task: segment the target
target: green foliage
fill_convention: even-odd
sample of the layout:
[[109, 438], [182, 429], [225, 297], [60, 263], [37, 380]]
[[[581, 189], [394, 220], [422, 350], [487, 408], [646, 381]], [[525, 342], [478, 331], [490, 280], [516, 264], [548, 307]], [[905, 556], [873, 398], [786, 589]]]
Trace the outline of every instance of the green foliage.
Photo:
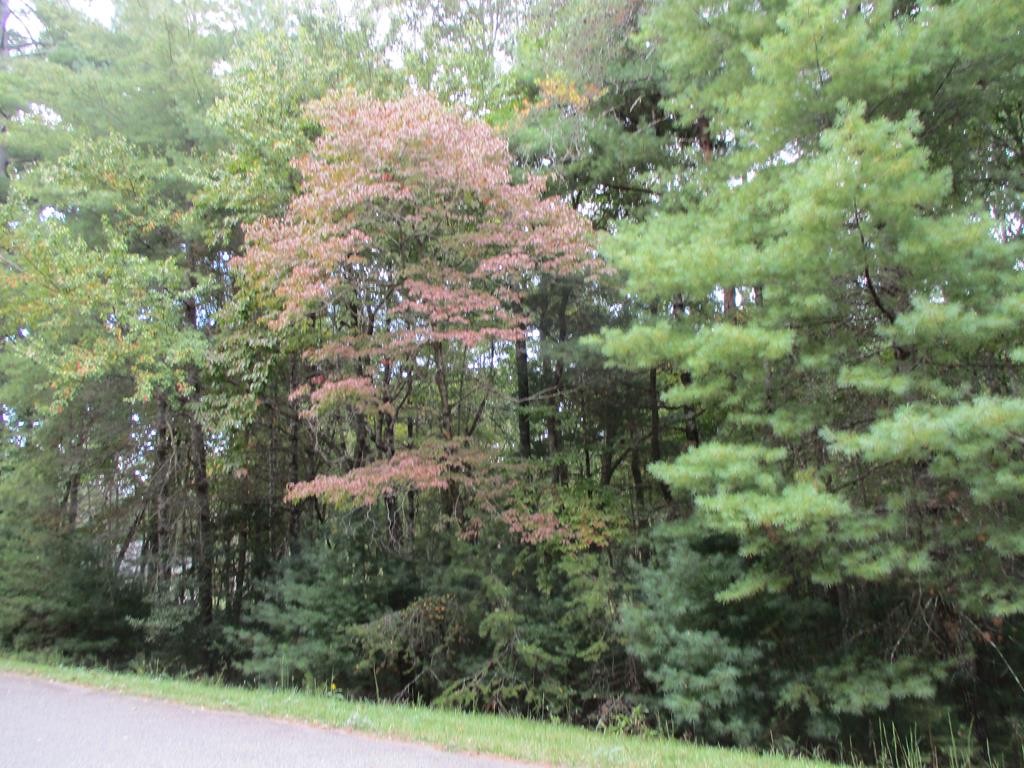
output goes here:
[[361, 7], [371, 10], [387, 49], [389, 59], [397, 62], [402, 79], [435, 96], [442, 102], [501, 123], [511, 111], [512, 101], [506, 71], [512, 59], [525, 14], [532, 0], [470, 0], [457, 4], [436, 0], [385, 0], [385, 2], [362, 2]]
[[624, 606], [621, 619], [629, 651], [649, 663], [645, 674], [656, 684], [665, 706], [686, 730], [739, 743], [749, 743], [758, 739], [760, 722], [766, 715], [766, 695], [775, 683], [766, 668], [773, 663], [774, 644], [766, 631], [765, 613], [774, 605], [735, 614], [717, 600], [720, 593], [742, 575], [743, 561], [730, 549], [703, 551], [694, 548], [685, 531], [678, 524], [659, 530], [655, 560], [640, 572], [635, 600]]
[[[203, 360], [205, 344], [194, 329], [180, 329], [180, 302], [187, 289], [185, 278], [171, 261], [154, 261], [130, 252], [112, 230], [106, 230], [113, 242], [101, 249], [90, 249], [66, 224], [50, 220], [39, 224], [29, 221], [19, 227], [9, 247], [9, 263], [16, 268], [1, 293], [5, 306], [18, 308], [15, 316], [1, 318], [9, 335], [23, 334], [8, 353], [23, 356], [45, 371], [53, 394], [47, 406], [58, 411], [68, 406], [83, 387], [116, 376], [126, 376], [135, 383], [134, 400], [145, 403], [159, 390], [187, 390], [186, 368]], [[69, 296], [76, 297], [72, 305], [67, 302]]]
[[[853, 718], [891, 717], [932, 701], [932, 718], [948, 703], [965, 722], [985, 717], [983, 703], [949, 694], [956, 685], [1014, 685], [1011, 640], [994, 641], [992, 632], [1024, 604], [1016, 579], [1015, 512], [1020, 455], [1009, 436], [1017, 431], [1021, 370], [1010, 354], [1020, 343], [1021, 248], [1004, 230], [994, 199], [1014, 210], [999, 184], [976, 184], [969, 168], [977, 145], [995, 146], [988, 78], [1000, 83], [1003, 99], [1020, 98], [1023, 72], [1003, 59], [1021, 35], [1005, 4], [953, 3], [905, 10], [902, 5], [793, 2], [727, 5], [698, 12], [695, 3], [676, 0], [655, 5], [640, 27], [655, 42], [677, 115], [708, 127], [703, 162], [679, 168], [680, 202], [605, 243], [611, 259], [627, 272], [627, 291], [672, 310], [670, 316], [604, 335], [605, 352], [626, 365], [673, 367], [682, 381], [663, 395], [669, 405], [712, 410], [716, 417], [703, 442], [651, 470], [692, 506], [685, 542], [732, 540], [737, 564], [714, 590], [714, 602], [679, 620], [682, 631], [707, 632], [702, 622], [722, 608], [747, 618], [774, 604], [787, 630], [772, 637], [775, 659], [801, 659], [802, 669], [782, 665], [775, 680], [756, 687], [802, 720], [811, 739], [838, 738]], [[674, 638], [637, 647], [668, 708], [693, 723], [716, 698], [702, 694], [691, 704], [675, 693], [711, 665], [698, 650], [674, 656], [687, 642]], [[725, 669], [742, 669], [739, 655], [704, 634]], [[676, 604], [688, 606], [699, 588], [685, 580], [669, 593]], [[681, 566], [671, 559], [651, 567], [641, 582], [668, 577]], [[985, 50], [964, 36], [967, 14], [984, 28]], [[764, 739], [773, 725], [765, 710], [752, 725], [751, 736]], [[656, 591], [645, 587], [638, 616], [660, 604]], [[951, 134], [951, 122], [967, 103], [973, 117]], [[821, 624], [827, 619], [842, 628], [831, 648]], [[808, 616], [797, 607], [802, 603], [819, 606]], [[1005, 157], [990, 163], [1011, 172]]]
[[[15, 34], [0, 67], [5, 184], [0, 267], [0, 635], [2, 645], [288, 685], [332, 685], [353, 694], [589, 723], [607, 731], [663, 731], [691, 739], [871, 757], [881, 722], [892, 725], [880, 762], [923, 762], [919, 732], [940, 763], [969, 731], [998, 759], [1016, 759], [1021, 723], [1024, 538], [1017, 509], [1024, 487], [1024, 322], [1021, 17], [1013, 2], [593, 0], [397, 0], [344, 13], [315, 3], [116, 2], [109, 26], [56, 1], [36, 4], [35, 43]], [[611, 266], [593, 256], [592, 227]]]
[[361, 653], [355, 628], [380, 613], [395, 586], [394, 575], [384, 576], [364, 542], [349, 539], [333, 547], [312, 543], [283, 563], [277, 573], [263, 582], [261, 589], [262, 596], [243, 617], [242, 625], [233, 634], [241, 656], [240, 669], [245, 676], [283, 685], [332, 682], [346, 690], [365, 689], [368, 677], [361, 672], [367, 655]]
[[102, 558], [85, 535], [55, 534], [45, 523], [31, 515], [14, 516], [10, 511], [0, 511], [0, 633], [0, 646], [18, 650], [50, 649], [74, 658], [125, 662], [142, 649], [141, 641], [130, 620], [144, 615], [145, 609], [137, 585], [121, 579]]
[[[339, 19], [307, 12], [292, 21], [283, 18], [242, 38], [228, 58], [229, 68], [221, 79], [223, 91], [209, 112], [208, 121], [222, 133], [227, 145], [220, 149], [210, 172], [202, 178], [204, 187], [196, 202], [212, 219], [220, 215], [224, 238], [230, 238], [238, 225], [250, 223], [262, 215], [280, 215], [299, 188], [299, 175], [290, 163], [307, 152], [321, 128], [303, 109], [308, 102], [324, 97], [329, 90], [348, 86], [386, 96], [398, 91], [397, 75], [383, 62], [383, 51], [375, 44], [369, 18]], [[294, 35], [284, 32], [285, 23], [298, 23]]]

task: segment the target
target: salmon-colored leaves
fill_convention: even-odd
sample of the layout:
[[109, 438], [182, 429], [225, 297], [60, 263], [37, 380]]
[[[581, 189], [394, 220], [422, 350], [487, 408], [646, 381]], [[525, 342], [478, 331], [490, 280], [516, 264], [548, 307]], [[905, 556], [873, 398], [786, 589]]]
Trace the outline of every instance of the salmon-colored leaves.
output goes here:
[[[474, 493], [475, 479], [493, 459], [477, 432], [485, 407], [496, 398], [492, 373], [500, 353], [526, 334], [525, 294], [542, 275], [595, 274], [603, 270], [591, 247], [589, 223], [562, 200], [542, 198], [545, 182], [540, 177], [513, 184], [507, 142], [482, 121], [464, 119], [425, 94], [385, 103], [347, 90], [310, 105], [309, 113], [324, 129], [312, 152], [294, 163], [304, 178], [301, 191], [282, 218], [259, 221], [248, 232], [248, 254], [239, 260], [241, 273], [277, 298], [268, 324], [282, 331], [318, 328], [304, 361], [317, 372], [292, 397], [309, 404], [304, 413], [315, 419], [331, 419], [333, 436], [344, 423], [339, 471], [291, 486], [288, 496], [292, 501], [314, 496], [335, 504], [371, 505], [406, 492], [440, 491], [449, 494], [448, 515], [463, 520], [467, 505], [496, 514], [494, 503]], [[466, 456], [489, 457], [476, 463]]]

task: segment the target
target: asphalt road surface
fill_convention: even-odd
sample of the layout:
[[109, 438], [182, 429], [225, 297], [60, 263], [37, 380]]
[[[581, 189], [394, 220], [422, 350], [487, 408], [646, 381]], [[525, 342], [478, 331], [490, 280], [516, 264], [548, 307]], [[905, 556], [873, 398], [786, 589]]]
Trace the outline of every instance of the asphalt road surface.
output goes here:
[[209, 710], [19, 676], [0, 674], [0, 768], [291, 768], [514, 768], [520, 764], [501, 759], [450, 753], [432, 747], [235, 713]]

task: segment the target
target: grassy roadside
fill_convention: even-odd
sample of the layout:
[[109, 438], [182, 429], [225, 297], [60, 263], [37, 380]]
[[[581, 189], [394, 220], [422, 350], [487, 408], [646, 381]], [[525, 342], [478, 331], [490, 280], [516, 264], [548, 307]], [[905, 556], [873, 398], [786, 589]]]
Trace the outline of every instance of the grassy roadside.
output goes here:
[[825, 768], [829, 764], [722, 748], [703, 747], [664, 739], [603, 734], [577, 727], [513, 718], [400, 705], [359, 702], [314, 693], [277, 689], [249, 689], [213, 683], [38, 663], [0, 657], [0, 671], [35, 676], [63, 682], [184, 703], [190, 705], [286, 719], [353, 730], [397, 739], [429, 743], [451, 751], [478, 752], [555, 766], [617, 766], [661, 768], [670, 767], [746, 768], [752, 766], [771, 768]]

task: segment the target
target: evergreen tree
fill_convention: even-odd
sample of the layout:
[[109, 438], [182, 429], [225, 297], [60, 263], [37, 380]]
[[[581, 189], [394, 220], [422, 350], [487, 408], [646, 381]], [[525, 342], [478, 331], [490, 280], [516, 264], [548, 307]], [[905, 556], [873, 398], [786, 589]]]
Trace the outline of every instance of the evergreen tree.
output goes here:
[[[708, 673], [703, 652], [679, 653], [679, 647], [713, 631], [731, 639], [713, 650], [722, 673], [742, 680], [766, 639], [778, 673], [758, 687], [770, 697], [759, 722], [761, 739], [778, 726], [816, 738], [838, 738], [847, 718], [896, 718], [916, 701], [949, 703], [985, 737], [1001, 738], [998, 703], [1021, 693], [1009, 628], [1017, 626], [1024, 602], [1017, 574], [1022, 553], [1017, 507], [1022, 458], [1015, 445], [1021, 426], [1021, 254], [1006, 225], [1020, 205], [1020, 162], [1006, 149], [1005, 112], [1021, 98], [1020, 19], [1011, 3], [791, 2], [735, 3], [710, 8], [688, 0], [670, 0], [654, 6], [643, 24], [671, 83], [664, 107], [707, 131], [695, 136], [661, 212], [608, 242], [608, 255], [628, 273], [627, 290], [642, 301], [670, 308], [671, 315], [604, 336], [605, 352], [627, 365], [672, 367], [678, 383], [663, 394], [664, 403], [702, 413], [702, 441], [652, 469], [689, 509], [685, 526], [674, 529], [675, 549], [659, 567], [673, 569], [711, 544], [736, 562], [716, 567], [731, 578], [713, 589], [726, 614], [710, 604], [673, 620], [677, 635], [652, 635], [644, 626], [645, 608], [626, 616], [633, 643], [661, 686], [665, 705], [698, 733], [711, 735], [749, 708], [743, 697], [691, 700], [694, 676]], [[769, 638], [737, 630], [730, 616], [766, 613], [773, 617]], [[704, 598], [689, 578], [678, 588], [685, 605]], [[645, 587], [640, 600], [654, 607], [663, 600]]]

